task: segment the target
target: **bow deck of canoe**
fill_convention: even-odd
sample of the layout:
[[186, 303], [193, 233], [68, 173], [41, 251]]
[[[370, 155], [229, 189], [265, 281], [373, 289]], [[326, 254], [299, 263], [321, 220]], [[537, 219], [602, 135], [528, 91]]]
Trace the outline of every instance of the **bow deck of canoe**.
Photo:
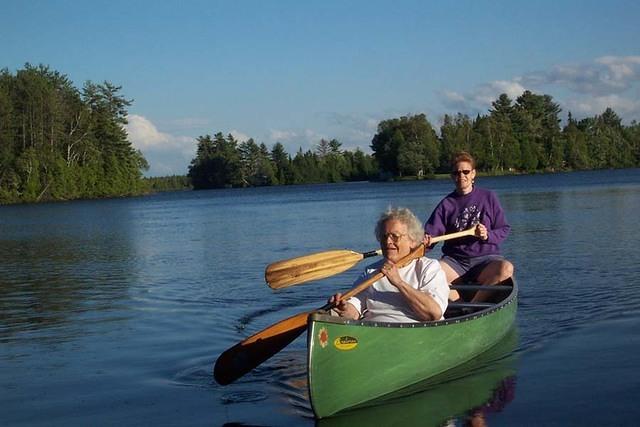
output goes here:
[[471, 359], [495, 345], [512, 328], [517, 310], [517, 285], [512, 279], [500, 285], [492, 286], [459, 285], [462, 291], [469, 292], [491, 292], [489, 303], [451, 303], [445, 314], [445, 319], [440, 321], [413, 323], [380, 323], [357, 320], [348, 320], [320, 312], [313, 313], [309, 318], [308, 339], [308, 376], [310, 403], [317, 418], [327, 417], [345, 409], [360, 405], [446, 371]]

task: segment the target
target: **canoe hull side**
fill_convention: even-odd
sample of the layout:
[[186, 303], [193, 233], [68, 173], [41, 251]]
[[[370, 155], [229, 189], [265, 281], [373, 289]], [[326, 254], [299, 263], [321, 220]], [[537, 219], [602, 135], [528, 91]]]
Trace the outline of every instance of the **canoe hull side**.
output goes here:
[[382, 396], [446, 371], [467, 361], [492, 347], [508, 332], [513, 325], [517, 309], [517, 298], [513, 297], [496, 309], [481, 312], [476, 315], [446, 321], [388, 326], [356, 321], [347, 322], [341, 321], [337, 322], [328, 316], [316, 314], [310, 316], [308, 334], [308, 359], [309, 395], [314, 414], [319, 418], [330, 416], [340, 411]]

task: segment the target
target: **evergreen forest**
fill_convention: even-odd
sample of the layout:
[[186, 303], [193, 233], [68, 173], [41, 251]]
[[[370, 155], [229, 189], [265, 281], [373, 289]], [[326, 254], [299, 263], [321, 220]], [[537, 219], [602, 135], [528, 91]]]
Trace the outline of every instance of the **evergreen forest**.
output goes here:
[[424, 114], [410, 115], [381, 121], [371, 142], [372, 155], [366, 154], [358, 149], [354, 152], [341, 150], [341, 143], [334, 139], [329, 141], [322, 139], [313, 150], [299, 151], [293, 157], [286, 153], [282, 144], [276, 143], [271, 150], [251, 139], [240, 143], [230, 135], [199, 136], [197, 152], [189, 167], [189, 176], [195, 189], [245, 186], [335, 182], [359, 180], [385, 180], [411, 178], [431, 178], [440, 173], [449, 173], [451, 156], [458, 151], [467, 151], [476, 158], [478, 171], [490, 174], [550, 172], [592, 169], [636, 167], [640, 165], [640, 125], [635, 120], [628, 126], [623, 125], [620, 117], [610, 108], [596, 116], [575, 120], [569, 112], [566, 125], [561, 127], [560, 108], [550, 95], [540, 95], [527, 91], [513, 101], [504, 93], [495, 100], [487, 114], [472, 118], [463, 114], [445, 115], [438, 133]]
[[569, 111], [565, 125], [561, 125], [560, 108], [550, 95], [541, 95], [526, 91], [514, 100], [503, 94], [494, 101], [486, 114], [472, 117], [463, 114], [445, 115], [438, 130], [423, 113], [387, 119], [380, 122], [370, 144], [371, 154], [359, 150], [344, 150], [338, 139], [322, 139], [311, 149], [290, 154], [280, 141], [269, 147], [252, 139], [241, 141], [220, 132], [199, 136], [194, 142], [197, 150], [185, 176], [143, 178], [142, 173], [149, 168], [143, 154], [132, 146], [126, 131], [127, 108], [133, 103], [121, 94], [121, 87], [106, 82], [98, 84], [88, 81], [79, 89], [64, 75], [45, 66], [27, 65], [13, 74], [6, 69], [0, 70], [0, 203], [30, 202], [128, 196], [156, 191], [343, 182], [348, 181], [432, 178], [449, 171], [449, 161], [454, 153], [462, 150], [470, 152], [476, 159], [479, 172], [489, 174], [549, 172], [594, 169], [640, 167], [640, 125], [635, 120], [626, 126], [610, 107], [598, 115], [576, 120]]
[[124, 126], [127, 122], [127, 108], [132, 103], [120, 94], [121, 88], [108, 82], [97, 84], [88, 80], [81, 89], [76, 88], [66, 76], [43, 65], [35, 66], [28, 64], [13, 75], [6, 69], [0, 70], [0, 203], [30, 202], [139, 195], [145, 187], [141, 172], [149, 167], [145, 159], [128, 141]]

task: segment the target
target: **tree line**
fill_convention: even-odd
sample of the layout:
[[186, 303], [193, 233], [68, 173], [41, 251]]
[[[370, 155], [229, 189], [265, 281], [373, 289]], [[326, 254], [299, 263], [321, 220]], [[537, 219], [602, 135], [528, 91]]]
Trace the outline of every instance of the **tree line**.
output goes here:
[[149, 167], [143, 155], [132, 147], [125, 130], [127, 108], [132, 103], [120, 94], [121, 87], [106, 82], [99, 84], [87, 81], [81, 89], [76, 88], [66, 76], [43, 65], [35, 66], [28, 64], [13, 75], [7, 68], [0, 70], [0, 203], [27, 202], [122, 196], [140, 194], [145, 188], [141, 172]]
[[640, 165], [640, 126], [635, 120], [628, 126], [623, 126], [621, 118], [609, 107], [601, 114], [579, 120], [575, 120], [569, 111], [566, 126], [561, 127], [560, 108], [550, 95], [539, 95], [526, 91], [513, 102], [505, 93], [501, 95], [492, 104], [488, 114], [483, 116], [478, 115], [473, 121], [466, 115], [446, 116], [440, 130], [439, 147], [439, 171], [445, 170], [452, 153], [459, 150], [468, 150], [477, 158], [479, 169], [490, 173], [552, 171], [635, 167]]
[[293, 157], [285, 151], [281, 143], [276, 143], [271, 150], [251, 139], [240, 143], [231, 135], [220, 134], [199, 136], [196, 157], [192, 160], [188, 174], [195, 189], [243, 186], [253, 186], [405, 178], [430, 178], [439, 173], [448, 173], [453, 154], [459, 151], [469, 151], [477, 160], [477, 170], [491, 174], [635, 167], [640, 166], [640, 125], [634, 120], [630, 126], [624, 126], [619, 116], [609, 107], [601, 115], [575, 120], [569, 112], [567, 124], [562, 128], [560, 116], [561, 109], [550, 95], [540, 95], [526, 91], [514, 101], [503, 93], [494, 101], [487, 115], [478, 115], [473, 119], [463, 114], [445, 115], [438, 134], [424, 114], [410, 115], [381, 121], [370, 145], [373, 155], [366, 154], [358, 149], [354, 152], [342, 151], [340, 141], [322, 139], [314, 149], [303, 152], [301, 148]]
[[479, 171], [494, 174], [507, 173], [636, 167], [640, 165], [640, 125], [635, 120], [627, 127], [610, 107], [601, 114], [575, 121], [570, 112], [566, 124], [561, 127], [560, 108], [550, 95], [540, 95], [527, 91], [513, 101], [504, 93], [494, 101], [487, 113], [473, 118], [463, 114], [445, 115], [438, 133], [423, 113], [380, 121], [371, 142], [372, 154], [342, 149], [342, 143], [335, 139], [321, 139], [313, 149], [289, 154], [279, 141], [270, 148], [251, 139], [240, 142], [231, 135], [203, 135], [196, 139], [197, 151], [186, 176], [142, 178], [142, 171], [149, 167], [141, 152], [133, 148], [126, 133], [127, 109], [133, 102], [120, 95], [121, 88], [108, 82], [98, 84], [88, 81], [78, 90], [65, 75], [44, 66], [27, 65], [13, 74], [6, 69], [0, 70], [0, 203], [26, 202], [135, 195], [147, 191], [193, 188], [198, 189], [408, 178], [429, 178], [439, 173], [447, 173], [452, 154], [463, 149], [476, 157]]
[[366, 180], [373, 178], [377, 173], [377, 166], [372, 156], [364, 153], [358, 148], [354, 152], [341, 150], [341, 143], [335, 139], [329, 140], [321, 139], [314, 150], [298, 151], [294, 157], [288, 154], [281, 143], [276, 143], [270, 151], [264, 143], [258, 144], [251, 138], [247, 141], [239, 142], [230, 134], [226, 136], [219, 132], [213, 136], [205, 135], [197, 138], [197, 155], [191, 162], [188, 175], [195, 189], [250, 186], [281, 185], [311, 183], [332, 183], [345, 181]]

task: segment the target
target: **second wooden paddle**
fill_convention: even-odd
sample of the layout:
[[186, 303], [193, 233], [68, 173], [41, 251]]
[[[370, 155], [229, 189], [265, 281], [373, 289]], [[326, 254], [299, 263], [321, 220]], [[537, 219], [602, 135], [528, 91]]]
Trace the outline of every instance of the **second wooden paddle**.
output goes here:
[[[276, 262], [268, 265], [265, 271], [265, 280], [272, 289], [280, 289], [332, 276], [343, 272], [349, 269], [365, 258], [383, 254], [380, 249], [363, 253], [360, 253], [344, 249], [346, 250], [330, 250]], [[474, 235], [475, 226], [467, 230], [438, 236], [430, 238], [432, 243]]]

